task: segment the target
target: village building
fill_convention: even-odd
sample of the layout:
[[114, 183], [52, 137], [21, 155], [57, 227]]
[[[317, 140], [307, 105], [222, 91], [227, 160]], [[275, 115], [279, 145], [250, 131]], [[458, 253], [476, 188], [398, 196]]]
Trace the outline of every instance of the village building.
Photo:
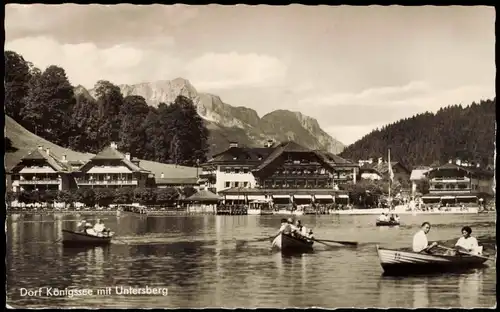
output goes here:
[[86, 159], [67, 159], [66, 155], [58, 156], [49, 149], [45, 149], [41, 146], [24, 157], [8, 171], [6, 177], [7, 189], [15, 192], [37, 190], [68, 190], [80, 188], [89, 188], [152, 187], [163, 188], [172, 187], [179, 188], [188, 187], [199, 188], [198, 168], [140, 160], [136, 157], [132, 158], [130, 154], [119, 152], [116, 143], [112, 143], [96, 155]]
[[[360, 160], [359, 163], [360, 167], [359, 170], [361, 179], [374, 180], [381, 180], [389, 178], [389, 170], [388, 161], [384, 161], [381, 156], [375, 163], [372, 158], [368, 160]], [[391, 161], [391, 165], [394, 176], [394, 181], [399, 181], [403, 185], [410, 181], [411, 172], [406, 166], [401, 163], [397, 161]]]
[[412, 170], [410, 177], [410, 181], [412, 185], [411, 188], [411, 193], [412, 197], [416, 197], [414, 196], [417, 195], [417, 185], [428, 178], [426, 176], [427, 172], [432, 168], [428, 166], [419, 166]]
[[320, 201], [333, 203], [336, 197], [345, 201], [348, 197], [346, 192], [339, 191], [338, 184], [350, 181], [355, 182], [358, 168], [357, 164], [350, 163], [337, 156], [314, 150], [308, 149], [294, 142], [290, 141], [275, 145], [267, 144], [263, 147], [252, 148], [248, 147], [241, 147], [234, 143], [224, 152], [214, 155], [212, 159], [202, 165], [202, 172], [200, 177], [204, 179], [208, 188], [212, 187], [225, 198], [225, 204], [236, 204], [249, 203], [253, 201], [271, 201], [276, 205], [305, 205]]
[[432, 168], [425, 174], [429, 184], [429, 192], [422, 197], [423, 203], [439, 203], [443, 205], [447, 204], [452, 206], [459, 205], [463, 203], [477, 203], [489, 197], [494, 195], [494, 172], [489, 170], [482, 169], [479, 165], [464, 164], [459, 159], [455, 163], [451, 160], [446, 164]]
[[147, 183], [150, 176], [151, 172], [140, 167], [137, 159], [132, 161], [129, 153], [124, 154], [118, 151], [116, 145], [113, 141], [110, 145], [93, 157], [77, 171], [74, 175], [78, 188], [87, 187], [93, 188], [98, 187], [114, 188], [123, 187], [141, 187], [154, 186]]
[[42, 146], [40, 146], [22, 158], [7, 174], [10, 178], [9, 183], [13, 192], [28, 191], [38, 190], [39, 191], [68, 189], [75, 185], [71, 175], [72, 166], [68, 163], [65, 155], [60, 159], [52, 152], [48, 148], [44, 150]]

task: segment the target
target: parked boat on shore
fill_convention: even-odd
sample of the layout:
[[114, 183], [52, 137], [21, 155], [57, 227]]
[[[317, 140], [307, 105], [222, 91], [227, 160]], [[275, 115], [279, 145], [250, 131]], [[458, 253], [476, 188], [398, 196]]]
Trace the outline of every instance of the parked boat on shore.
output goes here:
[[273, 240], [272, 245], [273, 248], [281, 250], [281, 252], [286, 253], [304, 253], [313, 251], [313, 241], [308, 241], [289, 235], [281, 233]]
[[420, 253], [399, 249], [394, 249], [382, 248], [377, 245], [377, 253], [385, 275], [408, 275], [430, 273], [441, 273], [457, 271], [462, 271], [482, 266], [489, 258], [484, 256], [468, 254], [448, 255], [444, 255]]
[[86, 246], [93, 246], [106, 245], [110, 243], [114, 234], [113, 232], [110, 232], [109, 235], [104, 236], [100, 236], [92, 235], [86, 233], [67, 230], [62, 230], [62, 242], [64, 246], [73, 246], [77, 247]]

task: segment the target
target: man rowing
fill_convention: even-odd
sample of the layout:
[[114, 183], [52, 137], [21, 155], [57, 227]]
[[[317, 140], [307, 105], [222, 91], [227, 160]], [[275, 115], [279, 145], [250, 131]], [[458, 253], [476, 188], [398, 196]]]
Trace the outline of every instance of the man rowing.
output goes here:
[[276, 236], [280, 235], [281, 233], [289, 235], [293, 232], [292, 231], [291, 224], [289, 223], [287, 219], [283, 218], [281, 220], [281, 226]]
[[83, 219], [77, 225], [77, 231], [87, 233], [87, 230], [92, 228], [92, 225], [90, 223]]
[[412, 248], [414, 252], [423, 252], [430, 253], [430, 250], [436, 246], [438, 246], [437, 245], [436, 241], [429, 245], [427, 237], [427, 233], [431, 230], [431, 226], [429, 222], [423, 222], [421, 226], [421, 229], [414, 235], [413, 240], [413, 244]]
[[93, 228], [93, 229], [98, 236], [107, 235], [105, 236], [109, 235], [109, 229], [106, 229], [104, 225], [100, 219], [97, 219], [97, 220]]

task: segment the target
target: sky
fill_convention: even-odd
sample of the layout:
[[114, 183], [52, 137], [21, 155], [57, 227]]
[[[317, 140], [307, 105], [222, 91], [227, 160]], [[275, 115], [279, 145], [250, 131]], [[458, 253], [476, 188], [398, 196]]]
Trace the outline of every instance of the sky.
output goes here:
[[325, 131], [345, 144], [351, 144], [376, 128], [425, 111], [435, 112], [441, 107], [456, 104], [465, 105], [495, 96], [495, 11], [493, 7], [476, 6], [414, 7], [392, 6], [304, 6], [300, 5], [278, 6], [222, 6], [152, 5], [138, 6], [126, 4], [114, 5], [21, 5], [7, 4], [5, 14], [5, 49], [15, 51], [41, 69], [53, 64], [64, 68], [72, 84], [92, 88], [97, 81], [103, 79], [120, 85], [183, 78], [188, 79], [198, 91], [219, 95], [225, 103], [252, 108], [261, 116], [277, 109], [299, 111], [316, 119]]

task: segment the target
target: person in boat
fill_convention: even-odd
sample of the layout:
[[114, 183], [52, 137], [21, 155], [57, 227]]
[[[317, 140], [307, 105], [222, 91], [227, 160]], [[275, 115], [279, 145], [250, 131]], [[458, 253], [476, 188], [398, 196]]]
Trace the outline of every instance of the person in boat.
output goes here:
[[85, 220], [81, 220], [77, 225], [77, 231], [86, 233], [88, 229], [92, 228], [92, 225], [88, 222]]
[[293, 235], [293, 233], [298, 231], [298, 229], [296, 225], [294, 223], [292, 218], [288, 218], [287, 221], [288, 225], [289, 224], [291, 228], [291, 232]]
[[310, 229], [306, 236], [307, 240], [310, 241], [314, 241], [314, 237], [312, 229]]
[[400, 221], [400, 217], [396, 214], [394, 218], [395, 222], [399, 222]]
[[304, 226], [302, 224], [300, 220], [297, 220], [296, 223], [296, 231], [293, 232], [297, 237], [302, 238], [307, 237], [307, 228]]
[[438, 246], [437, 245], [436, 241], [429, 245], [427, 237], [427, 235], [431, 228], [431, 226], [429, 222], [423, 222], [420, 231], [415, 234], [413, 238], [413, 244], [412, 248], [414, 252], [425, 252], [430, 253], [430, 250], [436, 246]]
[[384, 222], [388, 221], [388, 220], [387, 216], [385, 212], [383, 212], [378, 218], [377, 220], [380, 221]]
[[102, 236], [100, 235], [105, 235], [105, 236], [109, 235], [109, 229], [106, 229], [104, 225], [100, 219], [97, 219], [97, 220], [93, 228], [94, 231], [97, 235]]
[[467, 253], [478, 254], [480, 253], [480, 248], [477, 240], [475, 237], [471, 236], [472, 230], [469, 226], [464, 226], [461, 231], [462, 233], [462, 237], [460, 237], [455, 245], [455, 249], [459, 252], [463, 252]]
[[395, 218], [394, 214], [391, 214], [389, 221], [394, 222], [396, 221]]
[[275, 235], [277, 236], [282, 233], [285, 234], [289, 235], [292, 233], [292, 229], [291, 226], [286, 218], [282, 218], [284, 219], [281, 219], [281, 226], [277, 234]]

